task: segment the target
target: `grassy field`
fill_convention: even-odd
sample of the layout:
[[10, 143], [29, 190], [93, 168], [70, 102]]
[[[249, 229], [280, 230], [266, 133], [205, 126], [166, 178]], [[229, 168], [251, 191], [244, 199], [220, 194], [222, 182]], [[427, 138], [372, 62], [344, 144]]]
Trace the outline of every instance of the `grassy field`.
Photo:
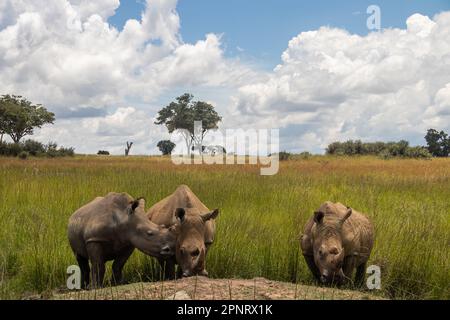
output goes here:
[[[312, 279], [299, 250], [298, 236], [310, 215], [325, 200], [339, 201], [368, 214], [374, 223], [376, 231], [376, 241], [370, 263], [382, 267], [382, 289], [379, 294], [389, 298], [425, 299], [436, 298], [450, 299], [450, 159], [416, 160], [382, 160], [375, 158], [341, 158], [315, 157], [306, 160], [298, 159], [282, 162], [279, 173], [274, 176], [260, 176], [258, 167], [248, 165], [242, 166], [175, 166], [167, 159], [156, 157], [97, 157], [91, 156], [66, 159], [32, 159], [24, 160], [0, 158], [0, 298], [15, 298], [65, 287], [67, 266], [76, 263], [68, 244], [66, 230], [68, 218], [75, 210], [95, 197], [113, 191], [125, 191], [136, 197], [145, 196], [149, 206], [172, 192], [180, 184], [187, 184], [209, 208], [220, 208], [216, 241], [208, 255], [207, 268], [212, 278], [244, 278], [263, 277], [274, 280], [312, 284]], [[136, 251], [125, 266], [125, 278], [131, 282], [158, 278], [155, 261]]]

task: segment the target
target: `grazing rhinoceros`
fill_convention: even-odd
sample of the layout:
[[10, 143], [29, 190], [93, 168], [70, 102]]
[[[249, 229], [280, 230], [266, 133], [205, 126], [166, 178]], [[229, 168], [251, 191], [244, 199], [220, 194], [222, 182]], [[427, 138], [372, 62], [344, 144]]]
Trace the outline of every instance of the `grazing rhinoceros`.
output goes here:
[[174, 228], [170, 229], [159, 226], [148, 220], [145, 211], [145, 199], [134, 200], [131, 196], [125, 193], [110, 193], [104, 197], [98, 197], [78, 210], [70, 217], [68, 227], [68, 236], [70, 245], [75, 255], [81, 270], [83, 288], [88, 287], [90, 274], [89, 260], [92, 267], [92, 287], [102, 287], [106, 261], [114, 260], [112, 267], [113, 273], [113, 283], [120, 283], [122, 279], [122, 268], [135, 248], [151, 256], [159, 258], [174, 255], [176, 236]]
[[334, 283], [339, 285], [351, 279], [353, 271], [356, 267], [355, 284], [359, 286], [363, 283], [365, 274], [365, 267], [372, 249], [374, 232], [373, 227], [371, 223], [366, 216], [340, 203], [333, 203], [328, 201], [321, 205], [320, 207], [309, 220], [305, 226], [304, 233], [301, 238], [301, 246], [303, 254], [308, 266], [318, 281], [329, 284]]
[[219, 215], [219, 210], [210, 211], [186, 185], [180, 185], [174, 193], [152, 206], [147, 213], [150, 220], [157, 224], [163, 224], [167, 226], [175, 226], [177, 231], [176, 254], [174, 258], [170, 259], [159, 259], [165, 271], [165, 276], [170, 279], [175, 278], [175, 264], [177, 263], [180, 268], [180, 275], [186, 277], [197, 275], [208, 275], [205, 266], [206, 255], [209, 247], [214, 242], [215, 228], [215, 218]]

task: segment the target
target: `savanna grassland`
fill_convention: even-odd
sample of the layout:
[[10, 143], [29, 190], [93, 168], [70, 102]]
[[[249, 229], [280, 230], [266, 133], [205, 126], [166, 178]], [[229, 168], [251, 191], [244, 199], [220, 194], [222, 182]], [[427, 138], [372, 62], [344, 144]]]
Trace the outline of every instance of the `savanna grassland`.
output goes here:
[[[97, 157], [92, 156], [58, 159], [22, 159], [0, 158], [0, 298], [20, 298], [32, 294], [49, 292], [65, 287], [67, 267], [76, 263], [67, 241], [66, 227], [69, 216], [78, 208], [95, 197], [113, 191], [124, 191], [136, 197], [145, 196], [148, 207], [172, 192], [180, 184], [187, 184], [209, 208], [220, 208], [221, 212], [217, 220], [216, 240], [208, 255], [207, 266], [211, 278], [245, 278], [264, 277], [271, 280], [312, 284], [312, 277], [300, 253], [298, 237], [311, 214], [324, 200], [339, 201], [369, 215], [376, 228], [376, 242], [369, 264], [380, 265], [382, 272], [382, 290], [376, 294], [389, 298], [424, 299], [450, 299], [450, 159], [416, 160], [383, 160], [369, 157], [349, 158], [313, 157], [309, 159], [297, 159], [281, 162], [279, 174], [272, 176], [260, 176], [258, 166], [244, 165], [191, 165], [175, 166], [165, 157]], [[125, 277], [129, 282], [158, 280], [158, 269], [154, 259], [136, 251], [125, 266]]]

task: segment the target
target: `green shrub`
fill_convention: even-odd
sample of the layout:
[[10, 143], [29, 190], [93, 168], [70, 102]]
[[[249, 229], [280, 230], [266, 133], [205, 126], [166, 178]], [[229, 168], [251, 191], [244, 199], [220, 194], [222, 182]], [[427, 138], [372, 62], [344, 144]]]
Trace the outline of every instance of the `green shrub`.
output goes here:
[[58, 149], [57, 143], [53, 142], [49, 142], [46, 147], [46, 155], [51, 158], [57, 157], [74, 156], [75, 152], [74, 153], [74, 148], [69, 148], [59, 147]]
[[304, 151], [306, 152], [301, 152], [299, 155], [300, 158], [303, 159], [308, 159], [312, 157], [312, 154], [310, 152]]
[[28, 158], [29, 154], [27, 151], [21, 151], [18, 155], [19, 158], [23, 160], [26, 160]]
[[45, 154], [45, 146], [41, 143], [37, 141], [32, 140], [28, 139], [30, 140], [26, 140], [23, 144], [23, 150], [29, 153], [29, 155], [34, 156], [40, 156], [44, 154]]
[[14, 157], [18, 156], [21, 151], [23, 151], [21, 144], [10, 143], [2, 142], [0, 145], [0, 155], [8, 156], [12, 156]]
[[405, 157], [410, 158], [421, 158], [428, 159], [432, 157], [432, 156], [428, 150], [426, 148], [422, 147], [410, 147], [406, 150], [405, 155]]
[[71, 157], [75, 155], [75, 149], [71, 147], [72, 148], [68, 148], [60, 147], [58, 150], [58, 156], [63, 157]]
[[393, 155], [389, 152], [390, 151], [386, 149], [382, 151], [381, 151], [378, 156], [382, 159], [389, 160], [387, 159], [392, 159], [393, 157]]
[[289, 152], [283, 151], [281, 152], [279, 152], [279, 160], [281, 161], [285, 161], [290, 159], [291, 158], [291, 154]]

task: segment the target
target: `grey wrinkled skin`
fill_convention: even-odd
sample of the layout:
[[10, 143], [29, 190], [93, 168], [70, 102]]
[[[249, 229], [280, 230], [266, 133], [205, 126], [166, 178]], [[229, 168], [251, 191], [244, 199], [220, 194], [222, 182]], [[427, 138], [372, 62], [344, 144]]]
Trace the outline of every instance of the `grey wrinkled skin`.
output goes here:
[[307, 222], [301, 240], [301, 247], [303, 255], [308, 266], [316, 279], [323, 284], [335, 284], [340, 285], [352, 281], [353, 270], [356, 269], [355, 281], [352, 283], [356, 286], [361, 286], [364, 280], [366, 264], [368, 260], [373, 246], [374, 236], [374, 230], [372, 224], [366, 216], [340, 203], [335, 203], [328, 201], [321, 205], [321, 206]]
[[149, 221], [145, 213], [145, 199], [136, 199], [125, 193], [110, 193], [104, 197], [98, 197], [78, 210], [70, 217], [68, 227], [68, 237], [70, 245], [75, 255], [81, 270], [83, 288], [87, 287], [92, 279], [92, 287], [102, 287], [105, 270], [105, 262], [113, 260], [113, 283], [122, 283], [122, 268], [135, 248], [148, 255], [158, 258], [174, 255], [176, 235], [174, 228], [166, 228]]
[[175, 256], [171, 259], [159, 259], [164, 270], [166, 278], [171, 279], [175, 278], [175, 265], [179, 264], [179, 276], [187, 277], [195, 275], [200, 275], [207, 276], [206, 265], [206, 258], [209, 247], [213, 243], [215, 234], [215, 220], [219, 213], [218, 209], [210, 211], [186, 185], [180, 185], [173, 193], [150, 208], [147, 214], [150, 220], [157, 224], [161, 224], [174, 227], [177, 233]]

